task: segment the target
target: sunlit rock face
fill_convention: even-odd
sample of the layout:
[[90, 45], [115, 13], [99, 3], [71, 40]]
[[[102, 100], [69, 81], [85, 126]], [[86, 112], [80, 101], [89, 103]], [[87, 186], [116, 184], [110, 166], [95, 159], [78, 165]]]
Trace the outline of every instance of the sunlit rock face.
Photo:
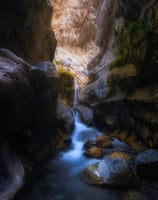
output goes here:
[[[119, 1], [111, 0], [112, 1], [107, 0], [103, 0], [99, 2], [99, 3], [97, 19], [97, 25], [96, 42], [99, 46], [101, 50], [97, 57], [93, 59], [91, 63], [87, 66], [93, 75], [93, 73], [99, 74], [98, 72], [100, 71], [113, 61], [115, 59], [117, 46], [116, 39], [117, 41], [117, 35], [120, 29], [125, 26], [125, 24], [131, 21], [137, 20], [142, 8], [142, 2], [144, 2], [144, 0], [140, 1], [139, 2], [134, 0], [130, 1], [130, 2], [126, 0], [124, 2], [123, 0]], [[94, 69], [95, 68], [94, 72], [93, 70], [91, 69]]]
[[149, 2], [144, 0], [138, 1], [134, 0], [130, 1], [108, 1], [104, 0], [99, 8], [100, 10], [97, 20], [98, 27], [97, 36], [97, 42], [101, 49], [99, 56], [95, 57], [88, 67], [90, 75], [90, 79], [91, 83], [86, 86], [80, 93], [80, 102], [81, 102], [92, 107], [95, 113], [96, 124], [107, 129], [117, 136], [132, 144], [133, 147], [141, 150], [147, 147], [158, 147], [158, 103], [157, 99], [158, 91], [158, 83], [157, 79], [158, 73], [158, 39], [157, 31], [158, 15], [158, 2], [155, 0]]
[[51, 27], [52, 11], [52, 6], [48, 0], [6, 0], [1, 2], [0, 11], [0, 48], [6, 48], [12, 51], [27, 61], [32, 64], [37, 64], [42, 61], [52, 61], [54, 56], [54, 52], [56, 47], [56, 40], [53, 32]]
[[[52, 22], [52, 26], [55, 32], [55, 35], [58, 42], [58, 46], [56, 52], [56, 61], [60, 61], [66, 66], [71, 66], [74, 72], [83, 72], [87, 65], [98, 52], [99, 50], [96, 45], [95, 42], [97, 26], [96, 21], [97, 9], [99, 5], [99, 1], [91, 0], [64, 0], [66, 1], [58, 0], [51, 0], [54, 9], [54, 13]], [[84, 73], [81, 74], [84, 76]], [[80, 81], [83, 82], [84, 80]]]

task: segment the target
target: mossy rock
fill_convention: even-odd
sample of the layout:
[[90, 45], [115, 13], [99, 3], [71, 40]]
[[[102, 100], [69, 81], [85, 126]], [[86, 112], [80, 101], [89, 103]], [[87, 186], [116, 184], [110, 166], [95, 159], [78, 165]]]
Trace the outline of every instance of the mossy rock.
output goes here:
[[61, 99], [63, 100], [66, 105], [70, 105], [70, 107], [73, 103], [74, 89], [74, 78], [71, 72], [67, 70], [61, 69], [58, 70], [59, 78], [59, 94]]
[[149, 27], [142, 21], [135, 21], [137, 22], [132, 22], [126, 27], [125, 27], [121, 30], [120, 31], [117, 36], [117, 45], [118, 47], [117, 52], [117, 56], [113, 63], [112, 63], [110, 68], [119, 67], [123, 66], [126, 64], [132, 63], [136, 65], [136, 66], [140, 66], [145, 58], [146, 53], [147, 49], [147, 41], [149, 32], [151, 31]]

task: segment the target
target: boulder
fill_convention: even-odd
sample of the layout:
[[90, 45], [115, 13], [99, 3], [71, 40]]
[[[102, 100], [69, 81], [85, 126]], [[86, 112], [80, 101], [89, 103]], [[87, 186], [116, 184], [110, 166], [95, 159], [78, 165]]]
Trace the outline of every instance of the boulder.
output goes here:
[[97, 136], [96, 138], [89, 139], [85, 142], [84, 147], [86, 149], [88, 149], [94, 146], [96, 147], [105, 148], [112, 148], [112, 145], [110, 137], [105, 135], [99, 135], [101, 136]]
[[142, 177], [147, 178], [157, 179], [158, 177], [158, 170], [157, 172], [158, 164], [158, 150], [153, 149], [149, 149], [145, 151], [136, 156], [136, 167], [138, 175]]
[[90, 166], [86, 169], [81, 172], [80, 175], [81, 179], [85, 182], [89, 184], [96, 185], [102, 185], [103, 183], [102, 177], [100, 175], [98, 171], [98, 163], [94, 164]]
[[100, 135], [102, 136], [98, 136], [96, 139], [95, 146], [97, 147], [108, 148], [112, 147], [112, 145], [110, 137], [105, 135]]
[[119, 158], [119, 156], [113, 155], [114, 156], [105, 156], [103, 160], [96, 164], [91, 166], [83, 171], [81, 175], [83, 176], [81, 176], [86, 183], [98, 185], [102, 185], [119, 188], [131, 188], [138, 187], [140, 183], [140, 182], [136, 174], [134, 163], [126, 156], [120, 156], [122, 158]]
[[119, 150], [129, 151], [134, 152], [133, 148], [128, 144], [126, 143], [127, 142], [114, 137], [111, 137], [111, 142], [114, 149]]
[[110, 158], [115, 159], [119, 158], [129, 161], [134, 161], [134, 156], [131, 155], [123, 152], [116, 151], [116, 152], [111, 153]]
[[57, 128], [55, 123], [56, 115], [55, 110], [56, 110], [58, 91], [58, 76], [54, 65], [50, 62], [43, 62], [36, 66], [32, 66], [6, 49], [0, 49], [0, 116], [0, 120], [1, 124], [0, 129], [0, 139], [2, 144], [5, 139], [19, 154], [27, 154], [27, 159], [36, 159], [36, 155], [40, 152], [43, 152], [44, 155], [42, 159], [44, 159], [53, 151], [50, 142], [50, 138], [57, 133]]
[[71, 111], [60, 101], [60, 100], [59, 98], [57, 106], [56, 115], [60, 130], [61, 129], [65, 129], [72, 130], [74, 122], [73, 115]]
[[100, 148], [96, 147], [92, 147], [88, 149], [84, 152], [84, 154], [85, 156], [97, 158], [102, 158], [104, 154], [104, 151]]
[[95, 139], [88, 139], [84, 144], [84, 149], [86, 150], [94, 146], [96, 142]]
[[78, 105], [76, 109], [77, 109], [77, 110], [80, 114], [82, 120], [85, 124], [89, 125], [93, 125], [94, 124], [93, 113], [92, 109], [89, 108], [83, 105]]

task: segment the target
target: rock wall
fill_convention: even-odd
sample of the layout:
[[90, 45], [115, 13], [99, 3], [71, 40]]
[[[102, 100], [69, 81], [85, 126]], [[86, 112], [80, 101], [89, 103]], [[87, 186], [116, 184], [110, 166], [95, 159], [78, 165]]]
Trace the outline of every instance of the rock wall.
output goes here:
[[77, 46], [82, 47], [86, 46], [90, 41], [94, 41], [96, 33], [96, 23], [95, 10], [96, 2], [93, 0], [92, 1], [86, 0], [80, 0], [82, 1], [76, 0], [77, 1], [69, 0], [64, 0], [66, 1], [58, 0], [51, 0], [54, 10], [54, 17], [53, 15], [54, 20], [52, 22], [53, 28], [55, 32], [59, 47], [60, 46], [65, 46], [65, 45], [73, 47]]
[[[71, 141], [68, 135], [68, 131], [72, 129], [73, 125], [73, 117], [67, 108], [58, 100], [59, 82], [59, 78], [55, 67], [52, 63], [56, 46], [56, 40], [51, 27], [52, 15], [52, 7], [49, 1], [45, 0], [8, 0], [1, 2], [0, 13], [0, 96], [0, 182], [1, 188], [0, 195], [0, 199], [7, 200], [13, 197], [18, 188], [23, 184], [24, 172], [29, 171], [36, 167], [63, 148], [67, 148]], [[22, 58], [26, 60], [25, 62]]]
[[56, 36], [58, 43], [57, 47], [54, 61], [56, 62], [56, 66], [60, 69], [60, 66], [71, 71], [78, 80], [80, 86], [83, 87], [86, 83], [88, 78], [87, 75], [87, 65], [91, 60], [99, 51], [99, 49], [95, 42], [96, 32], [97, 32], [96, 19], [98, 3], [98, 1], [92, 0], [63, 0], [65, 1], [59, 0], [51, 0], [54, 10], [53, 15], [52, 26]]
[[115, 56], [116, 52], [117, 45], [116, 42], [116, 37], [117, 33], [124, 25], [130, 21], [134, 21], [137, 20], [142, 8], [142, 4], [144, 0], [138, 2], [133, 0], [129, 2], [130, 1], [118, 1], [114, 0], [110, 1], [106, 0], [99, 0], [99, 5], [97, 11], [97, 20], [96, 25], [97, 23], [96, 43], [99, 45], [101, 50], [97, 57], [92, 60], [88, 67], [91, 70], [95, 68], [95, 70], [89, 72], [94, 73], [99, 71], [107, 67], [105, 66], [112, 62]]
[[134, 0], [130, 1], [108, 1], [104, 0], [101, 5], [98, 17], [98, 26], [97, 41], [101, 48], [101, 52], [92, 62], [89, 66], [90, 76], [90, 82], [85, 89], [82, 89], [80, 93], [80, 102], [91, 106], [94, 110], [97, 125], [111, 132], [115, 135], [123, 139], [132, 144], [135, 149], [143, 149], [147, 147], [158, 147], [158, 112], [157, 108], [158, 104], [157, 97], [158, 93], [158, 83], [157, 79], [158, 71], [158, 51], [157, 47], [158, 43], [158, 31], [157, 27], [158, 21], [158, 5], [157, 1], [146, 1], [142, 0], [138, 2]]
[[28, 62], [32, 64], [37, 64], [42, 61], [52, 61], [53, 59], [56, 46], [56, 40], [53, 32], [51, 27], [52, 13], [53, 10], [51, 5], [48, 0], [20, 0], [22, 1], [14, 0], [7, 0], [1, 2], [0, 11], [0, 48], [6, 48], [12, 51], [24, 59]]
[[38, 169], [46, 161], [62, 149], [66, 148], [70, 145], [71, 141], [68, 134], [71, 130], [73, 126], [73, 119], [72, 115], [69, 111], [58, 99], [59, 77], [56, 71], [56, 69], [52, 62], [42, 62], [35, 66], [30, 65], [22, 59], [6, 49], [0, 49], [0, 184], [1, 188], [0, 195], [0, 199], [7, 200], [12, 198], [16, 191], [20, 188], [23, 183], [24, 176], [24, 172], [30, 172], [34, 169]]
[[50, 155], [53, 150], [51, 140], [57, 132], [56, 117], [56, 112], [58, 92], [58, 76], [55, 68], [51, 62], [42, 62], [37, 66], [32, 66], [9, 51], [4, 49], [0, 49], [0, 111], [0, 144], [6, 143], [20, 155], [22, 159], [26, 159], [27, 163], [35, 163], [45, 158]]

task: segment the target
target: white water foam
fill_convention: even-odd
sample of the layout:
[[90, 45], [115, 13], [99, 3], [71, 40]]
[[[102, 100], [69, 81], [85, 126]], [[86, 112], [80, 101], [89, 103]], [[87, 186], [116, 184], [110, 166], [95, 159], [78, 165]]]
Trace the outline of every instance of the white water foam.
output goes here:
[[75, 120], [73, 133], [72, 134], [72, 143], [71, 147], [67, 152], [61, 153], [60, 157], [63, 162], [67, 164], [71, 165], [72, 168], [71, 173], [73, 174], [78, 172], [90, 165], [97, 162], [99, 160], [95, 159], [89, 159], [87, 158], [83, 155], [84, 151], [84, 143], [89, 139], [95, 138], [96, 137], [101, 134], [96, 130], [96, 129], [88, 127], [80, 121], [79, 114], [76, 112], [74, 115], [74, 120]]

